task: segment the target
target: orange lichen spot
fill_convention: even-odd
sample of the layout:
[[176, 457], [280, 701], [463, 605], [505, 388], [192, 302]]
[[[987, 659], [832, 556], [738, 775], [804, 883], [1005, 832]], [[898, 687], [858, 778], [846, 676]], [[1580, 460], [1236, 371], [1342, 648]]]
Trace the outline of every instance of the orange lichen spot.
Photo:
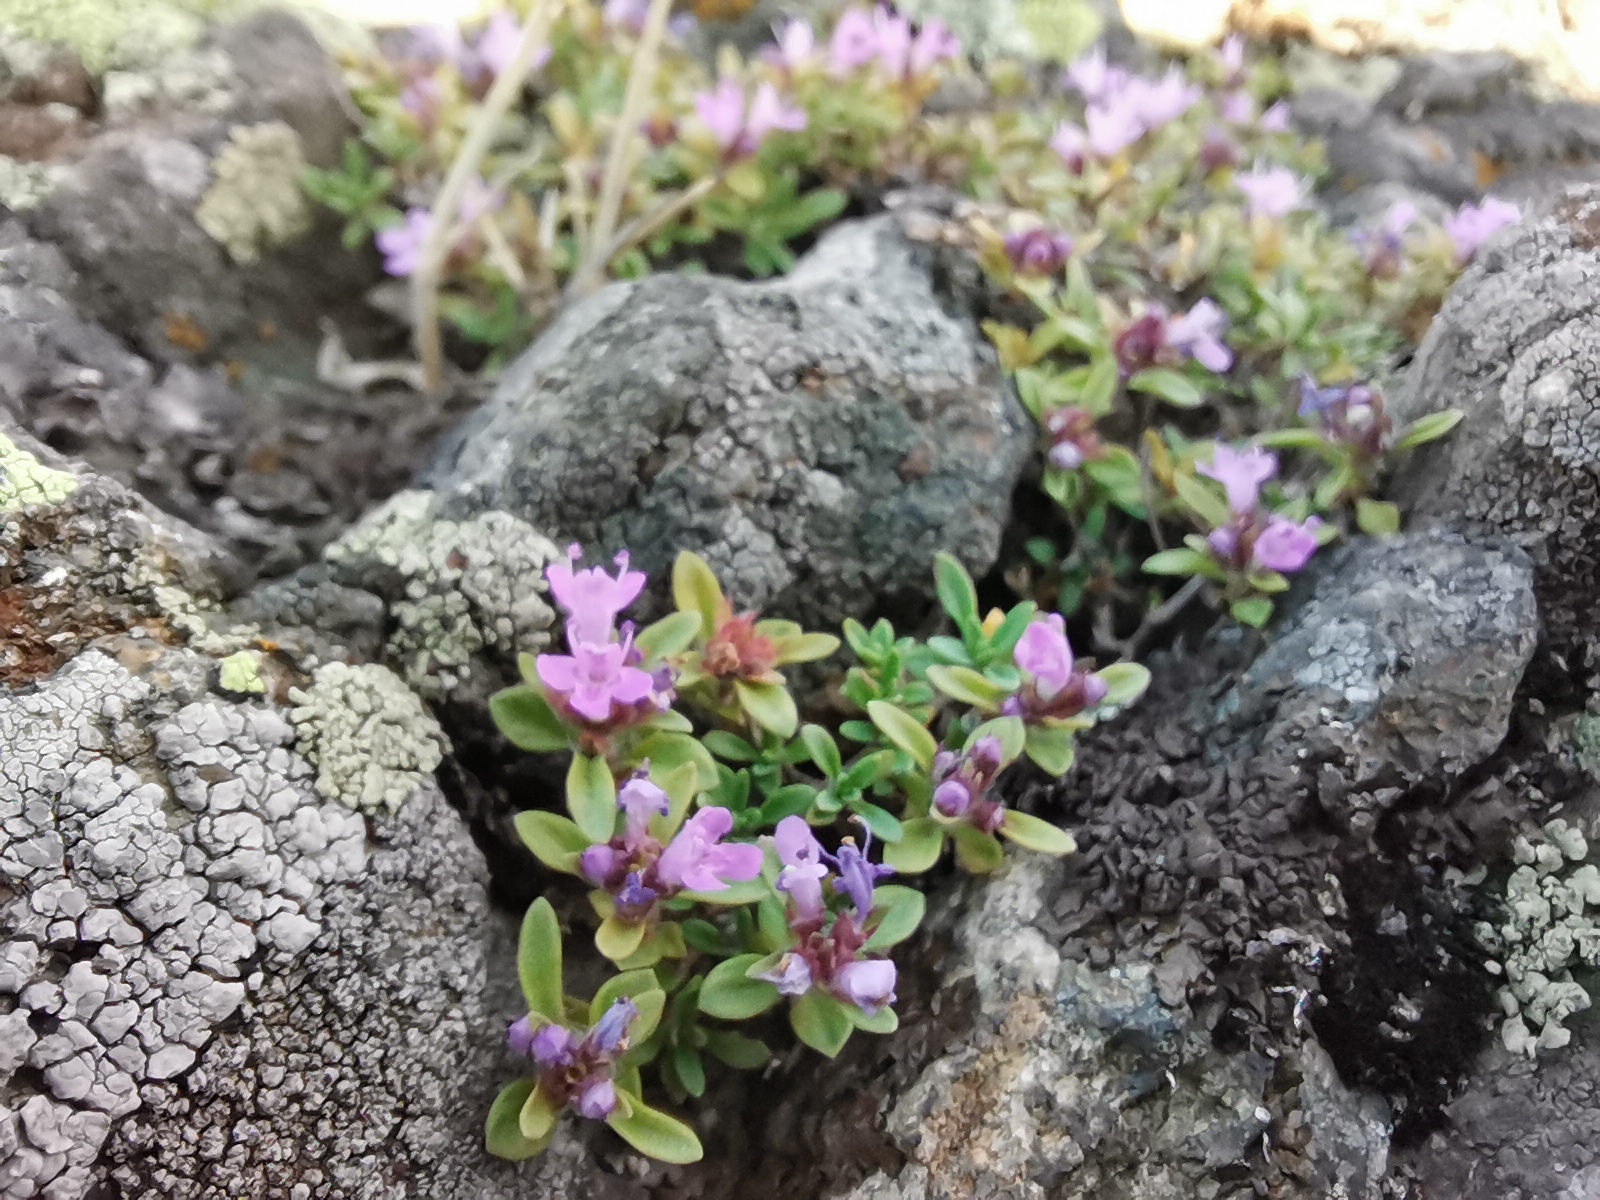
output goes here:
[[192, 317], [185, 314], [169, 313], [164, 318], [164, 334], [169, 343], [181, 349], [197, 354], [203, 352], [209, 344], [208, 336]]

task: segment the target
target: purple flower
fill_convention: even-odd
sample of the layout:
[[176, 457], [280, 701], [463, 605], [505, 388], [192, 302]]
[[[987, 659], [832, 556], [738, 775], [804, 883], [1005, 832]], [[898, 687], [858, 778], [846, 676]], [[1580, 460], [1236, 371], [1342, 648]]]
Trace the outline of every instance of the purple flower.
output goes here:
[[1122, 68], [1108, 65], [1104, 47], [1098, 44], [1094, 49], [1082, 56], [1066, 68], [1066, 80], [1089, 102], [1094, 103], [1121, 91], [1127, 80], [1127, 73]]
[[1230, 81], [1236, 79], [1243, 70], [1245, 58], [1245, 42], [1241, 35], [1235, 34], [1226, 37], [1219, 50], [1219, 61]]
[[1445, 223], [1445, 228], [1455, 247], [1457, 263], [1462, 264], [1469, 262], [1485, 242], [1496, 233], [1520, 220], [1521, 212], [1516, 205], [1490, 197], [1476, 205], [1463, 205], [1458, 212]]
[[587, 881], [598, 887], [606, 887], [613, 879], [622, 860], [616, 849], [608, 844], [595, 844], [586, 849], [579, 855], [579, 868], [582, 875]]
[[696, 112], [712, 134], [724, 159], [730, 162], [754, 155], [768, 136], [778, 130], [797, 132], [806, 128], [807, 118], [803, 109], [784, 103], [771, 83], [762, 83], [747, 104], [744, 90], [737, 82], [724, 78], [713, 91], [700, 93], [695, 98]]
[[1064, 630], [1064, 621], [1060, 614], [1051, 613], [1044, 620], [1031, 622], [1016, 644], [1014, 658], [1015, 664], [1033, 678], [1040, 697], [1047, 701], [1069, 685], [1074, 675], [1074, 656]]
[[761, 848], [747, 844], [718, 845], [719, 841], [733, 829], [733, 814], [723, 807], [703, 808], [690, 818], [662, 854], [656, 865], [657, 877], [668, 886], [703, 892], [724, 891], [729, 883], [747, 881], [760, 875], [763, 858]]
[[1237, 166], [1241, 159], [1239, 148], [1221, 127], [1214, 127], [1207, 131], [1200, 148], [1198, 158], [1200, 164], [1206, 172]]
[[1225, 563], [1233, 562], [1237, 552], [1239, 539], [1239, 529], [1232, 524], [1214, 529], [1207, 537], [1207, 542], [1216, 556]]
[[852, 961], [839, 968], [834, 977], [834, 985], [844, 998], [869, 1014], [876, 1012], [895, 1001], [896, 968], [893, 961], [878, 959]]
[[[499, 10], [490, 17], [476, 43], [474, 49], [476, 56], [492, 77], [498, 77], [511, 63], [515, 56], [522, 37], [522, 28], [512, 13], [506, 10]], [[548, 60], [549, 50], [547, 46], [543, 51], [544, 57]]]
[[1123, 91], [1122, 100], [1146, 131], [1153, 131], [1182, 116], [1200, 100], [1202, 93], [1199, 87], [1189, 83], [1180, 68], [1173, 66], [1156, 82], [1140, 78], [1129, 80]]
[[1290, 108], [1285, 101], [1280, 100], [1276, 102], [1263, 112], [1257, 124], [1259, 129], [1263, 132], [1272, 133], [1286, 133], [1290, 131]]
[[781, 27], [774, 27], [776, 44], [763, 50], [761, 57], [765, 62], [786, 72], [792, 72], [808, 64], [816, 54], [816, 38], [811, 25], [803, 19], [797, 18], [788, 21]]
[[1147, 130], [1133, 106], [1124, 98], [1118, 97], [1108, 104], [1094, 103], [1085, 110], [1088, 149], [1099, 159], [1113, 158], [1139, 139]]
[[611, 1116], [616, 1107], [616, 1095], [613, 1081], [607, 1077], [599, 1076], [590, 1079], [578, 1093], [575, 1100], [575, 1106], [580, 1115], [591, 1120], [605, 1120]]
[[569, 643], [605, 643], [610, 641], [614, 622], [619, 613], [635, 600], [648, 579], [643, 573], [628, 570], [629, 557], [626, 551], [616, 555], [617, 576], [613, 577], [597, 566], [574, 572], [573, 567], [581, 556], [581, 548], [574, 544], [568, 548], [569, 563], [556, 563], [547, 567], [545, 574], [551, 594], [568, 614]]
[[1004, 249], [1015, 270], [1021, 274], [1053, 275], [1060, 271], [1070, 257], [1073, 249], [1073, 240], [1065, 234], [1039, 227], [1009, 234], [1004, 238]]
[[1224, 443], [1215, 444], [1211, 463], [1196, 463], [1196, 470], [1201, 474], [1222, 484], [1226, 493], [1229, 507], [1234, 514], [1244, 515], [1253, 512], [1258, 504], [1261, 485], [1275, 476], [1278, 466], [1276, 455], [1258, 447], [1251, 447], [1241, 452]]
[[603, 12], [603, 19], [608, 26], [615, 29], [622, 29], [636, 35], [642, 31], [649, 10], [649, 0], [606, 0]]
[[829, 46], [830, 65], [836, 74], [847, 74], [868, 65], [877, 58], [879, 51], [879, 38], [872, 16], [860, 9], [851, 9], [843, 14], [836, 25]]
[[1245, 90], [1234, 90], [1224, 94], [1218, 103], [1219, 112], [1223, 120], [1230, 124], [1243, 125], [1252, 121], [1256, 115], [1256, 106], [1253, 97]]
[[576, 1046], [576, 1040], [568, 1029], [558, 1024], [546, 1024], [533, 1036], [527, 1052], [539, 1065], [547, 1070], [566, 1066], [570, 1062]]
[[464, 48], [459, 29], [453, 24], [433, 24], [411, 28], [409, 32], [408, 58], [427, 66], [454, 65], [460, 61]]
[[664, 816], [670, 814], [670, 799], [663, 790], [648, 779], [648, 765], [644, 764], [619, 791], [617, 805], [625, 814], [626, 840], [629, 845], [637, 845], [647, 836], [649, 821], [656, 816]]
[[613, 705], [633, 705], [645, 700], [652, 694], [654, 681], [648, 672], [623, 664], [629, 646], [622, 643], [597, 644], [580, 642], [571, 647], [571, 656], [539, 655], [535, 667], [542, 683], [583, 719], [600, 724], [610, 718]]
[[1233, 363], [1232, 353], [1220, 339], [1228, 324], [1228, 317], [1215, 302], [1208, 298], [1202, 298], [1186, 314], [1170, 319], [1167, 325], [1166, 336], [1169, 345], [1213, 372], [1220, 373], [1227, 371]]
[[616, 905], [620, 913], [627, 917], [641, 918], [653, 905], [659, 896], [659, 892], [645, 883], [641, 872], [635, 871], [627, 873], [615, 895]]
[[973, 799], [971, 789], [963, 782], [957, 779], [947, 779], [935, 788], [932, 799], [933, 806], [943, 816], [953, 819], [963, 816], [970, 809]]
[[909, 74], [914, 37], [910, 22], [880, 5], [874, 13], [873, 22], [877, 46], [876, 61], [885, 74], [892, 80], [901, 80]]
[[1062, 160], [1069, 170], [1076, 174], [1081, 174], [1086, 163], [1088, 143], [1085, 133], [1079, 126], [1063, 121], [1056, 128], [1049, 142], [1049, 146]]
[[443, 103], [443, 89], [438, 77], [427, 73], [411, 79], [401, 92], [400, 101], [402, 109], [416, 118], [424, 127], [431, 129], [436, 123]]
[[512, 1023], [507, 1032], [508, 1042], [513, 1053], [519, 1057], [531, 1057], [534, 1039], [534, 1035], [531, 1029], [529, 1018], [525, 1016]]
[[864, 922], [874, 907], [873, 892], [877, 880], [894, 873], [892, 868], [885, 865], [872, 863], [866, 858], [865, 847], [859, 849], [847, 839], [841, 846], [836, 857], [839, 873], [838, 886], [849, 896], [860, 920]]
[[958, 60], [962, 54], [962, 44], [944, 22], [936, 18], [925, 23], [911, 46], [909, 62], [910, 75], [920, 75], [929, 72], [938, 62]]
[[1305, 566], [1318, 546], [1317, 531], [1322, 523], [1315, 515], [1298, 524], [1275, 514], [1256, 539], [1252, 551], [1252, 559], [1258, 568], [1285, 573], [1297, 572]]
[[784, 956], [775, 970], [758, 974], [756, 978], [762, 979], [775, 985], [780, 994], [791, 996], [803, 995], [813, 986], [813, 976], [810, 966], [804, 956], [792, 953]]
[[779, 875], [776, 886], [792, 898], [802, 918], [814, 920], [822, 916], [821, 880], [828, 872], [822, 860], [822, 851], [804, 818], [790, 815], [779, 822], [774, 835], [774, 842], [783, 868]]
[[431, 233], [433, 222], [431, 211], [421, 208], [412, 208], [407, 211], [403, 223], [378, 232], [375, 239], [377, 247], [384, 256], [384, 268], [389, 275], [402, 278], [410, 276], [420, 267], [424, 247]]
[[633, 1000], [627, 997], [621, 997], [616, 1000], [593, 1026], [585, 1040], [585, 1044], [604, 1055], [612, 1055], [622, 1048], [629, 1028], [640, 1012]]
[[1235, 176], [1235, 184], [1245, 196], [1250, 215], [1280, 218], [1304, 206], [1306, 198], [1305, 181], [1284, 167], [1258, 168], [1252, 172]]

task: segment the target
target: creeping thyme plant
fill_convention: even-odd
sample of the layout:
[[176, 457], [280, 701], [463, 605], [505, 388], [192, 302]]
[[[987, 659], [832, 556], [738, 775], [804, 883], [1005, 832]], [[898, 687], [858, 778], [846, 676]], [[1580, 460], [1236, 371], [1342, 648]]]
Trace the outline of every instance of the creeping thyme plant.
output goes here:
[[856, 659], [843, 688], [861, 714], [833, 733], [801, 721], [781, 668], [829, 657], [840, 639], [733, 609], [705, 561], [685, 551], [672, 572], [676, 612], [640, 630], [619, 618], [647, 583], [619, 554], [614, 571], [583, 566], [577, 546], [546, 577], [566, 620], [566, 652], [522, 657], [523, 683], [495, 695], [490, 708], [501, 731], [522, 750], [570, 752], [565, 814], [536, 810], [517, 817], [519, 835], [543, 865], [582, 881], [596, 920], [595, 947], [618, 971], [586, 1004], [561, 993], [562, 932], [549, 900], [536, 901], [525, 918], [518, 959], [528, 1013], [510, 1028], [509, 1041], [530, 1072], [502, 1092], [488, 1117], [488, 1144], [496, 1154], [523, 1159], [542, 1150], [564, 1110], [606, 1123], [641, 1152], [672, 1163], [698, 1159], [701, 1147], [688, 1126], [645, 1103], [647, 1077], [676, 1102], [703, 1094], [707, 1057], [739, 1069], [765, 1065], [767, 1045], [737, 1027], [782, 1005], [794, 1037], [834, 1057], [854, 1033], [894, 1031], [897, 969], [889, 953], [914, 933], [924, 913], [924, 894], [903, 882], [934, 867], [949, 844], [957, 865], [989, 873], [1003, 861], [1002, 839], [1046, 854], [1070, 854], [1074, 841], [1054, 825], [1006, 806], [995, 780], [1023, 756], [1054, 775], [1073, 763], [1073, 735], [1139, 697], [1149, 681], [1144, 667], [1125, 662], [1098, 670], [1075, 660], [1059, 614], [1040, 615], [1031, 600], [982, 618], [973, 582], [953, 557], [939, 556], [936, 590], [959, 635], [918, 643], [880, 621], [871, 631], [850, 622], [843, 632]]
[[[924, 642], [846, 623], [851, 665], [840, 690], [860, 712], [835, 732], [802, 722], [781, 669], [833, 656], [839, 640], [733, 610], [703, 561], [684, 554], [673, 571], [678, 613], [641, 630], [616, 622], [646, 582], [630, 568], [553, 567], [550, 588], [567, 613], [567, 652], [523, 659], [524, 683], [495, 698], [494, 717], [513, 743], [530, 751], [571, 751], [566, 813], [524, 812], [518, 829], [539, 860], [588, 887], [598, 949], [620, 972], [586, 1005], [562, 994], [555, 910], [542, 901], [529, 910], [520, 957], [529, 1013], [510, 1034], [530, 1073], [502, 1094], [488, 1123], [491, 1148], [513, 1158], [537, 1153], [565, 1109], [608, 1124], [646, 1154], [681, 1162], [700, 1153], [690, 1129], [644, 1102], [647, 1081], [676, 1103], [703, 1092], [707, 1056], [738, 1068], [765, 1064], [768, 1047], [735, 1027], [782, 1005], [796, 1038], [830, 1056], [855, 1032], [893, 1030], [896, 971], [888, 952], [916, 929], [924, 899], [904, 882], [950, 854], [967, 871], [997, 868], [1005, 840], [1053, 854], [1072, 850], [1066, 833], [1005, 806], [997, 780], [1022, 756], [1055, 776], [1071, 768], [1074, 734], [1137, 697], [1148, 678], [1131, 660], [1093, 671], [1074, 658], [1067, 631], [1123, 661], [1197, 599], [1249, 626], [1265, 626], [1290, 579], [1336, 538], [1393, 534], [1400, 516], [1380, 490], [1398, 455], [1448, 432], [1460, 415], [1443, 411], [1398, 428], [1383, 389], [1456, 275], [1518, 210], [1491, 199], [1436, 222], [1403, 201], [1354, 229], [1335, 229], [1313, 201], [1323, 156], [1291, 130], [1280, 67], [1248, 58], [1240, 41], [1142, 75], [1089, 48], [1049, 82], [1003, 61], [975, 70], [941, 22], [915, 24], [888, 8], [845, 7], [826, 29], [791, 20], [749, 61], [725, 45], [709, 64], [665, 0], [527, 0], [470, 29], [415, 29], [348, 69], [367, 124], [338, 170], [310, 173], [307, 188], [344, 217], [351, 246], [373, 239], [389, 273], [431, 294], [456, 333], [501, 357], [522, 347], [565, 299], [600, 281], [671, 269], [765, 276], [790, 268], [802, 239], [900, 179], [933, 181], [966, 195], [940, 237], [977, 258], [990, 282], [985, 330], [1039, 430], [1037, 478], [1053, 512], [1004, 574], [1021, 603], [981, 617], [972, 583], [951, 558], [937, 563], [938, 596], [956, 631]], [[530, 63], [482, 156], [479, 118]], [[436, 237], [435, 205], [450, 178], [466, 184]], [[958, 79], [984, 104], [929, 104]]]

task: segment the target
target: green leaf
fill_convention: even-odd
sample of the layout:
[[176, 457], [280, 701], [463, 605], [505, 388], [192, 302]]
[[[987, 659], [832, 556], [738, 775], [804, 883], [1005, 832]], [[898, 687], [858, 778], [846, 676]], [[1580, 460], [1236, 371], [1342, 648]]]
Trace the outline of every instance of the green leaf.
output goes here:
[[[598, 988], [588, 1008], [588, 1023], [595, 1024], [621, 997], [635, 998], [647, 992], [661, 990], [661, 984], [652, 970], [634, 970], [612, 976]], [[642, 1041], [650, 1034], [636, 1035], [630, 1028], [630, 1035], [634, 1045]]]
[[1246, 572], [1246, 580], [1255, 591], [1268, 595], [1281, 593], [1287, 591], [1290, 585], [1286, 577], [1279, 572], [1266, 570], [1251, 570]]
[[769, 893], [769, 886], [762, 877], [728, 883], [723, 889], [716, 891], [684, 891], [679, 893], [679, 897], [714, 906], [740, 906], [758, 901]]
[[958, 864], [971, 874], [987, 874], [997, 869], [1004, 861], [1003, 848], [995, 837], [966, 824], [949, 826]]
[[672, 1065], [685, 1091], [691, 1096], [698, 1098], [704, 1094], [706, 1082], [703, 1063], [698, 1053], [691, 1047], [681, 1045], [674, 1048], [672, 1055]]
[[876, 887], [874, 894], [874, 914], [880, 918], [863, 948], [870, 951], [884, 950], [900, 943], [913, 934], [923, 918], [926, 908], [926, 896], [918, 890], [898, 884], [886, 884]]
[[1273, 602], [1262, 595], [1234, 601], [1230, 606], [1230, 613], [1234, 619], [1245, 625], [1261, 629], [1270, 619], [1273, 611]]
[[1145, 493], [1143, 471], [1139, 461], [1126, 447], [1108, 443], [1103, 449], [1103, 456], [1085, 463], [1083, 470], [1118, 507], [1131, 514], [1142, 517], [1145, 511]]
[[575, 754], [569, 769], [566, 782], [566, 796], [568, 809], [578, 828], [594, 843], [608, 842], [613, 835], [617, 819], [616, 786], [609, 767], [603, 758]]
[[615, 1132], [642, 1154], [660, 1161], [676, 1164], [685, 1164], [699, 1161], [703, 1156], [703, 1149], [693, 1130], [682, 1122], [648, 1106], [639, 1098], [623, 1093], [628, 1103], [619, 1105], [606, 1122]]
[[1079, 401], [1080, 406], [1097, 418], [1108, 415], [1113, 408], [1119, 376], [1119, 367], [1114, 354], [1100, 354], [1095, 356], [1082, 388]]
[[697, 771], [696, 790], [709, 791], [718, 786], [720, 779], [715, 761], [699, 739], [685, 734], [669, 732], [656, 732], [643, 739], [634, 747], [633, 755], [636, 760], [650, 760], [653, 773], [657, 770], [669, 771], [686, 762], [694, 762]]
[[726, 731], [712, 730], [703, 736], [702, 741], [705, 747], [713, 754], [726, 761], [740, 763], [754, 762], [758, 757], [758, 751], [746, 740]]
[[848, 802], [847, 806], [878, 839], [886, 844], [894, 844], [903, 838], [903, 826], [891, 813], [879, 806], [868, 801], [858, 798]]
[[605, 918], [598, 927], [594, 939], [596, 947], [606, 958], [616, 961], [627, 959], [639, 949], [646, 932], [646, 925], [643, 921], [632, 922], [623, 920], [614, 914]]
[[963, 565], [949, 553], [941, 551], [935, 557], [936, 591], [941, 604], [963, 635], [970, 638], [978, 633], [981, 623], [975, 585]]
[[706, 1050], [721, 1061], [736, 1069], [752, 1070], [764, 1067], [771, 1058], [771, 1051], [763, 1042], [731, 1030], [714, 1030], [707, 1033]]
[[640, 1045], [649, 1039], [658, 1027], [666, 1005], [666, 993], [658, 986], [638, 993], [631, 997], [639, 1011], [629, 1027], [628, 1036], [630, 1045]]
[[683, 935], [689, 946], [704, 953], [719, 957], [725, 956], [737, 950], [737, 944], [731, 940], [709, 921], [697, 918], [691, 918], [682, 922], [681, 927]]
[[865, 1032], [882, 1035], [893, 1034], [898, 1028], [898, 1016], [891, 1007], [885, 1006], [870, 1014], [852, 1004], [842, 1004], [842, 1009], [855, 1028]]
[[754, 683], [743, 680], [734, 680], [734, 690], [741, 708], [756, 724], [786, 739], [794, 736], [798, 723], [798, 713], [793, 699], [785, 686], [773, 683]]
[[1448, 409], [1423, 416], [1406, 428], [1395, 443], [1395, 450], [1406, 450], [1445, 436], [1464, 418], [1464, 412], [1456, 409]]
[[517, 959], [519, 979], [530, 1014], [540, 1016], [551, 1022], [560, 1022], [564, 1014], [562, 991], [562, 948], [560, 928], [552, 906], [546, 898], [540, 897], [530, 905], [521, 927]]
[[1228, 524], [1231, 518], [1226, 502], [1210, 488], [1193, 475], [1181, 471], [1173, 477], [1173, 487], [1180, 501], [1212, 528], [1217, 528]]
[[1256, 435], [1253, 441], [1256, 445], [1271, 449], [1323, 449], [1328, 445], [1327, 441], [1318, 430], [1307, 427], [1294, 427], [1284, 429], [1268, 431]]
[[931, 733], [902, 709], [885, 701], [875, 700], [868, 704], [868, 714], [873, 723], [891, 743], [909, 755], [924, 772], [930, 769], [938, 747]]
[[548, 1145], [548, 1137], [537, 1140], [526, 1138], [520, 1130], [520, 1114], [537, 1084], [531, 1079], [519, 1079], [502, 1088], [490, 1108], [485, 1127], [485, 1145], [488, 1152], [500, 1158], [512, 1161], [521, 1161], [534, 1157]]
[[689, 551], [681, 551], [675, 562], [672, 577], [673, 594], [677, 609], [681, 612], [699, 614], [702, 624], [700, 637], [709, 639], [716, 630], [724, 597], [715, 575], [704, 559]]
[[1399, 509], [1392, 503], [1377, 501], [1364, 497], [1357, 500], [1356, 517], [1358, 527], [1362, 532], [1372, 536], [1387, 536], [1395, 534], [1399, 529], [1401, 520]]
[[1008, 765], [1023, 753], [1025, 745], [1026, 728], [1020, 717], [1008, 716], [991, 719], [977, 726], [968, 737], [964, 745], [964, 750], [969, 750], [981, 737], [994, 736], [1000, 741], [1002, 753], [1002, 765]]
[[518, 1114], [518, 1129], [523, 1138], [530, 1142], [543, 1144], [547, 1142], [562, 1111], [562, 1107], [554, 1102], [543, 1089], [535, 1088], [528, 1093]]
[[858, 792], [889, 778], [893, 773], [897, 755], [893, 750], [881, 750], [863, 756], [851, 765], [837, 781], [837, 789], [848, 792]]
[[745, 1020], [768, 1010], [778, 1002], [779, 994], [775, 986], [767, 981], [749, 979], [746, 973], [751, 966], [761, 961], [764, 956], [757, 954], [744, 954], [722, 961], [706, 975], [699, 997], [699, 1010], [714, 1017], [730, 1020]]
[[1147, 668], [1137, 663], [1115, 663], [1094, 673], [1107, 687], [1107, 694], [1101, 702], [1108, 706], [1124, 707], [1136, 700], [1145, 692], [1151, 682], [1151, 674]]
[[936, 664], [927, 668], [926, 676], [929, 682], [950, 698], [988, 712], [996, 709], [1007, 693], [980, 673], [968, 667]]
[[1075, 759], [1075, 745], [1072, 730], [1040, 725], [1034, 725], [1027, 728], [1025, 746], [1028, 757], [1044, 771], [1058, 777], [1064, 775], [1071, 767]]
[[843, 768], [842, 761], [838, 747], [832, 736], [823, 728], [814, 724], [807, 724], [801, 728], [800, 735], [812, 762], [816, 764], [827, 778], [832, 779], [838, 776]]
[[578, 874], [578, 856], [592, 844], [575, 823], [560, 815], [538, 810], [519, 812], [514, 819], [514, 825], [521, 840], [544, 865], [567, 874]]
[[1187, 547], [1159, 551], [1145, 560], [1142, 565], [1143, 572], [1150, 575], [1187, 577], [1195, 575], [1208, 574], [1208, 568], [1214, 566], [1213, 558]]
[[1319, 510], [1326, 510], [1334, 505], [1354, 487], [1360, 484], [1360, 476], [1354, 466], [1347, 460], [1341, 462], [1319, 482], [1313, 493], [1313, 502]]
[[654, 661], [680, 653], [688, 649], [702, 632], [703, 618], [696, 612], [675, 612], [650, 625], [636, 635], [635, 644], [642, 653], [647, 661]]
[[1000, 830], [1001, 835], [1023, 847], [1051, 855], [1064, 856], [1077, 851], [1076, 842], [1067, 832], [1049, 823], [1031, 815], [1008, 809], [1005, 814]]
[[835, 1057], [847, 1042], [854, 1027], [842, 1004], [832, 996], [816, 987], [797, 998], [790, 1008], [790, 1023], [799, 1040], [829, 1058]]
[[819, 794], [816, 789], [804, 784], [792, 784], [778, 789], [764, 802], [759, 811], [762, 825], [775, 825], [786, 817], [794, 815], [804, 815], [811, 810]]
[[795, 635], [774, 639], [774, 648], [776, 652], [776, 665], [782, 666], [817, 661], [829, 657], [839, 649], [840, 640], [832, 635], [817, 633], [800, 633]]
[[931, 818], [921, 817], [902, 822], [902, 836], [901, 841], [884, 846], [883, 861], [901, 875], [920, 874], [930, 869], [937, 861], [943, 847], [944, 828]]
[[541, 694], [531, 686], [519, 685], [502, 690], [491, 697], [489, 702], [490, 714], [496, 726], [512, 744], [525, 751], [544, 752], [566, 749], [570, 744], [570, 732]]
[[1204, 403], [1204, 394], [1198, 386], [1185, 375], [1168, 369], [1153, 369], [1135, 373], [1127, 382], [1129, 389], [1153, 395], [1174, 406], [1187, 409], [1197, 408]]
[[669, 770], [658, 768], [655, 762], [651, 764], [650, 779], [668, 795], [669, 812], [650, 817], [649, 834], [664, 845], [680, 829], [697, 792], [698, 773], [695, 764], [684, 762]]

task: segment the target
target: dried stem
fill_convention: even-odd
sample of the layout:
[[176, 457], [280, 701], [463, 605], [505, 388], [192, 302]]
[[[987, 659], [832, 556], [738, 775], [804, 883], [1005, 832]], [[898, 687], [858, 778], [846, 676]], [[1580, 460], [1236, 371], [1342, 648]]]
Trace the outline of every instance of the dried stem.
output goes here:
[[[644, 241], [712, 191], [722, 180], [719, 174], [698, 181], [690, 187], [668, 198], [631, 222], [615, 235], [602, 253], [594, 257], [597, 277], [616, 257]], [[593, 284], [586, 285], [582, 271], [569, 282], [564, 298], [569, 301], [580, 298]]]
[[612, 256], [606, 252], [611, 245], [632, 165], [630, 159], [636, 133], [642, 121], [654, 81], [673, 0], [652, 0], [631, 65], [622, 108], [613, 131], [602, 181], [599, 204], [587, 243], [584, 260], [569, 290], [577, 296], [594, 290]]
[[435, 200], [430, 229], [411, 283], [415, 343], [427, 390], [436, 394], [442, 386], [443, 365], [442, 340], [439, 325], [439, 285], [444, 263], [454, 242], [456, 217], [467, 189], [491, 143], [500, 121], [515, 103], [539, 50], [548, 44], [549, 28], [560, 0], [535, 0], [511, 63], [498, 76], [478, 110]]

